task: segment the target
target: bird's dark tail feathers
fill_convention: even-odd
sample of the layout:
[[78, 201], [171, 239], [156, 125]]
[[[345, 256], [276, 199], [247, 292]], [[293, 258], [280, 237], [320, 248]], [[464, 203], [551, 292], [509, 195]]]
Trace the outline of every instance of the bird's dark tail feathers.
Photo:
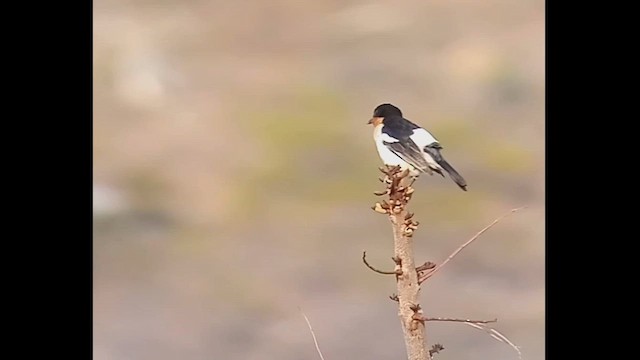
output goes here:
[[466, 180], [443, 158], [441, 158], [439, 162], [438, 160], [437, 162], [443, 169], [447, 171], [452, 179], [462, 190], [467, 191], [466, 186], [467, 188]]

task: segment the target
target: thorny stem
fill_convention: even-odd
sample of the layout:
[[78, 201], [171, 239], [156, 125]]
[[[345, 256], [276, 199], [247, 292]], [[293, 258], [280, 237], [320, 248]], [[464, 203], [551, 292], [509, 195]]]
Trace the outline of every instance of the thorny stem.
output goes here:
[[409, 360], [431, 360], [431, 352], [427, 349], [424, 323], [415, 319], [415, 314], [420, 314], [418, 273], [414, 261], [412, 236], [419, 224], [411, 219], [413, 215], [407, 212], [406, 207], [414, 191], [411, 185], [414, 179], [407, 179], [408, 171], [402, 171], [397, 167], [388, 167], [380, 170], [386, 175], [383, 182], [387, 185], [386, 190], [377, 194], [388, 194], [388, 201], [378, 202], [374, 208], [376, 212], [388, 214], [391, 223], [394, 240], [394, 260], [396, 268], [400, 270], [396, 275], [397, 283], [397, 295], [392, 297], [393, 301], [397, 299], [399, 308], [399, 315], [404, 336], [407, 353]]
[[412, 220], [414, 214], [407, 211], [406, 207], [414, 191], [411, 186], [416, 178], [407, 179], [408, 171], [401, 171], [399, 167], [388, 167], [379, 169], [386, 175], [381, 181], [386, 185], [386, 190], [374, 193], [379, 196], [388, 195], [388, 201], [384, 200], [380, 203], [376, 203], [372, 208], [376, 212], [388, 215], [392, 225], [394, 240], [394, 255], [393, 259], [396, 264], [394, 271], [381, 271], [371, 266], [366, 260], [366, 251], [363, 255], [363, 261], [371, 270], [383, 274], [395, 274], [397, 282], [397, 294], [390, 295], [390, 299], [398, 302], [400, 318], [407, 350], [408, 360], [432, 360], [432, 355], [444, 349], [441, 344], [434, 344], [429, 351], [426, 346], [425, 321], [457, 322], [486, 331], [494, 338], [511, 346], [521, 355], [519, 348], [503, 335], [494, 329], [489, 328], [485, 325], [498, 320], [475, 320], [451, 318], [425, 317], [419, 303], [420, 284], [437, 272], [467, 246], [506, 216], [521, 209], [517, 208], [497, 219], [455, 250], [448, 258], [439, 265], [429, 262], [416, 267], [414, 261], [412, 235], [420, 223]]

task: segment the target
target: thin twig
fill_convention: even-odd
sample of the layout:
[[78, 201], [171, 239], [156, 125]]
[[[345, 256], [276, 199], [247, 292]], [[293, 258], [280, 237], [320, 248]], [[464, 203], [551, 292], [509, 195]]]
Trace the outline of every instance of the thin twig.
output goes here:
[[452, 259], [460, 252], [478, 238], [485, 232], [495, 225], [504, 218], [526, 207], [519, 207], [511, 210], [507, 213], [494, 220], [493, 222], [481, 230], [477, 233], [469, 240], [456, 249], [451, 255], [439, 265], [437, 266], [430, 272], [419, 279], [419, 283], [421, 283], [433, 276], [437, 272]]
[[465, 323], [465, 324], [474, 328], [482, 330], [490, 334], [490, 336], [499, 341], [507, 344], [510, 346], [518, 353], [519, 359], [522, 359], [522, 355], [520, 349], [504, 335], [492, 328], [485, 326], [487, 325], [482, 325], [474, 323]]
[[390, 275], [399, 275], [397, 270], [395, 271], [385, 271], [379, 270], [375, 268], [368, 263], [366, 259], [366, 251], [363, 251], [363, 255], [362, 259], [364, 263], [367, 267], [373, 271], [381, 274]]
[[438, 321], [457, 322], [470, 323], [481, 324], [492, 323], [497, 322], [497, 319], [489, 320], [474, 320], [466, 319], [448, 318], [444, 318], [436, 317], [434, 318], [424, 318], [424, 321]]
[[299, 306], [299, 310], [306, 322], [313, 338], [314, 343], [317, 351], [321, 359], [322, 360], [324, 360], [324, 358], [319, 347], [316, 337], [309, 320], [300, 307]]

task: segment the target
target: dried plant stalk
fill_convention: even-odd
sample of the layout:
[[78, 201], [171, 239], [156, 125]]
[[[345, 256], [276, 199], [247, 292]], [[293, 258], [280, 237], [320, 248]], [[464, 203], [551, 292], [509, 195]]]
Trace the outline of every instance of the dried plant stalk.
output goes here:
[[424, 322], [416, 319], [416, 315], [420, 315], [419, 298], [420, 287], [414, 259], [412, 233], [417, 227], [417, 223], [411, 220], [412, 214], [407, 213], [406, 206], [413, 192], [412, 183], [406, 172], [401, 172], [399, 168], [392, 168], [380, 169], [386, 174], [387, 192], [389, 196], [388, 206], [381, 205], [389, 216], [392, 226], [394, 241], [394, 260], [396, 264], [396, 271], [397, 287], [397, 295], [400, 319], [404, 336], [407, 353], [409, 360], [431, 360], [431, 354], [427, 348]]
[[408, 177], [408, 171], [401, 171], [399, 167], [388, 167], [379, 169], [386, 175], [381, 181], [386, 184], [386, 190], [374, 193], [379, 196], [388, 195], [388, 199], [374, 205], [372, 209], [379, 213], [388, 215], [392, 226], [394, 241], [394, 254], [392, 258], [396, 264], [394, 271], [382, 271], [369, 264], [366, 259], [366, 251], [361, 258], [367, 267], [377, 273], [387, 275], [395, 275], [397, 282], [397, 294], [393, 294], [390, 299], [398, 302], [400, 318], [404, 336], [407, 353], [409, 360], [432, 360], [433, 355], [445, 348], [440, 344], [435, 344], [431, 349], [427, 349], [425, 322], [430, 321], [459, 322], [489, 332], [492, 337], [510, 345], [520, 353], [519, 349], [508, 339], [497, 331], [485, 325], [498, 320], [474, 320], [453, 318], [425, 317], [419, 303], [420, 285], [456, 256], [463, 249], [506, 216], [521, 209], [514, 209], [496, 220], [458, 248], [444, 261], [439, 266], [429, 261], [416, 267], [414, 259], [413, 246], [413, 233], [418, 227], [419, 223], [413, 220], [413, 214], [406, 210], [407, 205], [411, 198], [414, 190], [411, 186], [415, 178]]

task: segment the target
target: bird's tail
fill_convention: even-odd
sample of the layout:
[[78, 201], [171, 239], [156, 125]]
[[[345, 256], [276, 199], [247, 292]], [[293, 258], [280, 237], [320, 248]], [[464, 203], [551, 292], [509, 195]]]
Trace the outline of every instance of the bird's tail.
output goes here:
[[449, 174], [452, 179], [462, 190], [467, 191], [466, 186], [467, 188], [466, 180], [443, 158], [441, 158], [440, 161], [437, 161], [440, 166], [449, 173]]

